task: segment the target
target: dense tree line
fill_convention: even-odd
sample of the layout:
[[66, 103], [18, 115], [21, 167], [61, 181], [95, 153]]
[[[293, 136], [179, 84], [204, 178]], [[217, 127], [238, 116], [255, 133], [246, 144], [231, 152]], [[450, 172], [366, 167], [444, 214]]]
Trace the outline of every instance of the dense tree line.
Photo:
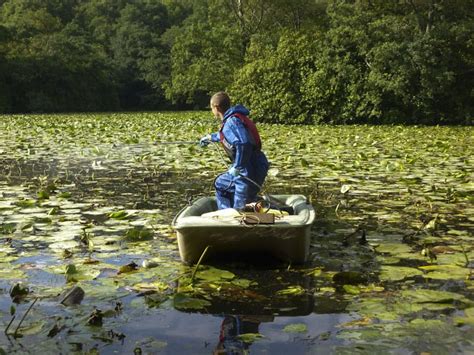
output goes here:
[[474, 0], [114, 0], [0, 0], [0, 112], [37, 112], [203, 108], [207, 106], [210, 93], [225, 89], [237, 100], [252, 108], [253, 117], [262, 121], [288, 123], [454, 123], [471, 124], [474, 109], [473, 28]]

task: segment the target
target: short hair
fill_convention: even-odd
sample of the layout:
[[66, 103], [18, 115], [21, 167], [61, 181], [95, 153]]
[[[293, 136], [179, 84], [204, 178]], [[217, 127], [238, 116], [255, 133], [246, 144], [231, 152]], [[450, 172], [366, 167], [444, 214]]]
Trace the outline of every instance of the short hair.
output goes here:
[[229, 95], [225, 92], [222, 91], [215, 93], [211, 98], [210, 102], [211, 106], [217, 106], [221, 112], [226, 112], [231, 106], [231, 101]]

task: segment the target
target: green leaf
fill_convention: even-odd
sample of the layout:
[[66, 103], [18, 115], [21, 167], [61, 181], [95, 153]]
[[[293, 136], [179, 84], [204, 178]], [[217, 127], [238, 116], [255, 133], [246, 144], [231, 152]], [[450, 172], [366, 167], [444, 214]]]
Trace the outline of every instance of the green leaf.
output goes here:
[[451, 303], [455, 301], [459, 301], [468, 302], [468, 300], [462, 295], [456, 293], [445, 291], [434, 290], [426, 289], [416, 289], [412, 290], [401, 290], [401, 296], [410, 300], [410, 302], [417, 303]]
[[125, 240], [129, 241], [130, 242], [138, 242], [145, 241], [153, 239], [153, 231], [149, 229], [147, 229], [143, 227], [133, 227], [126, 232], [125, 236]]
[[428, 279], [447, 280], [452, 279], [465, 280], [470, 274], [470, 269], [461, 267], [454, 265], [431, 265], [427, 266], [418, 267], [424, 271], [428, 271], [428, 273], [424, 274], [423, 277]]
[[305, 293], [305, 289], [299, 285], [295, 285], [297, 286], [291, 286], [285, 289], [279, 290], [275, 293], [278, 295], [301, 295]]
[[257, 333], [244, 333], [246, 334], [241, 334], [236, 336], [236, 339], [240, 340], [247, 344], [251, 344], [256, 341], [265, 337], [261, 334]]
[[192, 309], [196, 310], [203, 309], [211, 305], [209, 301], [197, 298], [190, 297], [186, 295], [178, 293], [174, 295], [173, 301], [174, 307], [177, 309]]
[[234, 278], [235, 274], [226, 270], [223, 270], [212, 267], [210, 267], [204, 270], [201, 270], [196, 273], [196, 277], [199, 279], [204, 280], [208, 282], [217, 282], [223, 280], [230, 280]]
[[294, 324], [290, 324], [285, 326], [283, 330], [284, 332], [293, 333], [304, 333], [308, 331], [307, 326], [306, 324], [302, 323], [296, 323]]
[[403, 280], [410, 277], [419, 276], [423, 275], [423, 272], [415, 268], [396, 266], [382, 265], [379, 277], [381, 281], [398, 281]]
[[112, 212], [108, 214], [109, 217], [114, 219], [121, 220], [125, 219], [129, 216], [127, 212], [123, 210], [120, 211]]
[[351, 190], [352, 186], [350, 185], [345, 184], [341, 186], [340, 192], [343, 194], [345, 194]]

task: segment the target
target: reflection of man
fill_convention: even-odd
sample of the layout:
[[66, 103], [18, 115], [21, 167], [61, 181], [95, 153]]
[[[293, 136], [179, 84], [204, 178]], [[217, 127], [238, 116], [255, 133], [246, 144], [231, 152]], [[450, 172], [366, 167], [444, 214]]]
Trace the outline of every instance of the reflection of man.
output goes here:
[[259, 331], [259, 324], [262, 322], [274, 320], [272, 316], [240, 316], [226, 315], [221, 325], [219, 340], [219, 342], [213, 353], [215, 355], [235, 355], [248, 354], [248, 349], [250, 345], [239, 338], [239, 335], [251, 333], [256, 335]]

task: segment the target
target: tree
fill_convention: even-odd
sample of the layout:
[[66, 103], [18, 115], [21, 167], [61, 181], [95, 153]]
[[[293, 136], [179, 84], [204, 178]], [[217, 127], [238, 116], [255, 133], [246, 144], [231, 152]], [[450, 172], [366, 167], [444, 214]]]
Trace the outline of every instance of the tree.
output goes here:
[[164, 85], [167, 98], [178, 104], [192, 104], [202, 107], [207, 106], [210, 94], [216, 91], [223, 90], [232, 82], [234, 73], [241, 65], [243, 61], [242, 53], [243, 53], [241, 38], [236, 25], [231, 22], [223, 22], [219, 12], [223, 8], [208, 8], [206, 4], [196, 3], [193, 15], [185, 21], [181, 27], [173, 30], [174, 38], [171, 51], [171, 77]]
[[11, 110], [10, 106], [11, 98], [10, 96], [11, 90], [9, 90], [9, 80], [8, 73], [10, 72], [9, 68], [9, 64], [6, 58], [6, 44], [8, 40], [9, 35], [8, 31], [5, 27], [0, 25], [0, 112], [8, 112]]
[[108, 69], [102, 52], [78, 26], [72, 23], [64, 24], [62, 19], [48, 12], [49, 1], [18, 1], [10, 0], [2, 6], [0, 13], [0, 19], [8, 29], [11, 34], [7, 47], [7, 57], [10, 63], [9, 80], [11, 84], [9, 90], [16, 93], [11, 99], [11, 109], [19, 112], [36, 111], [42, 112], [76, 110], [81, 111], [116, 108], [114, 84], [108, 74]]
[[328, 31], [306, 31], [306, 35], [300, 36], [291, 31], [281, 36], [277, 45], [266, 42], [267, 36], [248, 50], [245, 64], [238, 74], [238, 80], [232, 91], [238, 98], [251, 105], [255, 117], [273, 122], [314, 123], [388, 123], [399, 122], [432, 124], [439, 123], [471, 122], [473, 113], [472, 94], [472, 48], [472, 21], [471, 16], [453, 10], [451, 4], [436, 3], [436, 14], [429, 15], [430, 25], [420, 26], [419, 14], [415, 13], [409, 3], [390, 2], [397, 5], [390, 9], [386, 3], [365, 2], [361, 1], [356, 3], [332, 2], [328, 8]]
[[[166, 7], [162, 3], [143, 1], [137, 1], [126, 5], [120, 12], [120, 16], [115, 26], [116, 30], [111, 42], [111, 47], [113, 54], [114, 62], [120, 73], [121, 83], [121, 99], [123, 107], [132, 107], [137, 106], [155, 108], [162, 104], [163, 99], [162, 84], [168, 77], [168, 50], [161, 40], [161, 36], [169, 26]], [[133, 96], [131, 90], [135, 92]]]
[[254, 37], [246, 57], [246, 64], [237, 73], [235, 82], [230, 89], [231, 94], [236, 100], [245, 104], [252, 108], [252, 118], [262, 121], [281, 123], [309, 123], [311, 108], [306, 100], [301, 98], [301, 89], [305, 76], [314, 71], [314, 66], [317, 44], [314, 37], [300, 33], [288, 32], [281, 36], [276, 48], [271, 44], [265, 44]]

